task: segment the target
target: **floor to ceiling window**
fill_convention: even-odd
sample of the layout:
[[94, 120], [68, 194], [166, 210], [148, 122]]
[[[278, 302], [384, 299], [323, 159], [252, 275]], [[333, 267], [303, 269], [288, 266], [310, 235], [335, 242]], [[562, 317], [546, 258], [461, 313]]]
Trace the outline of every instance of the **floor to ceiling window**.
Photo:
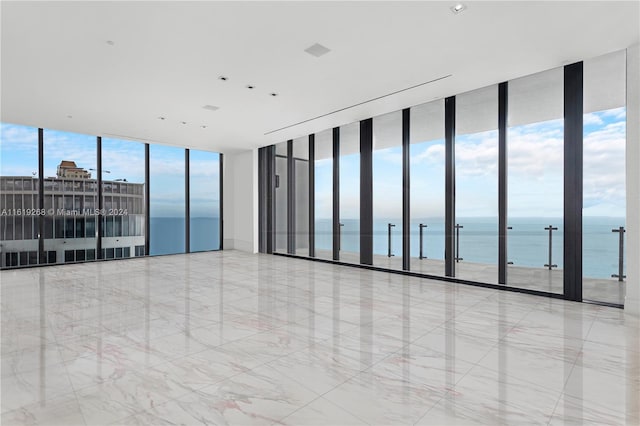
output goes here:
[[624, 50], [585, 61], [584, 66], [583, 171], [583, 299], [624, 305], [626, 277], [625, 238], [626, 214], [625, 155], [626, 133], [626, 56]]
[[403, 191], [402, 170], [402, 110], [379, 116], [373, 118], [373, 261], [373, 265], [393, 269], [402, 269], [402, 235], [403, 231], [402, 216], [402, 195]]
[[145, 249], [145, 173], [145, 144], [114, 139], [102, 138], [102, 164], [103, 178], [102, 185], [103, 207], [106, 213], [102, 216], [103, 224], [102, 250], [104, 254], [103, 258], [108, 259], [125, 257], [143, 256]]
[[[38, 151], [38, 129], [32, 127], [3, 123], [0, 126], [0, 171], [0, 240], [2, 244], [0, 248], [0, 266], [5, 267], [26, 266], [51, 261], [56, 262], [55, 251], [51, 258], [39, 259], [38, 243], [39, 229], [39, 220], [43, 213], [39, 204], [38, 191], [39, 178]], [[52, 217], [47, 217], [50, 225]]]
[[563, 264], [564, 152], [563, 87], [564, 75], [562, 67], [510, 81], [508, 87], [508, 130], [507, 135], [508, 201], [508, 213], [507, 247], [508, 258], [507, 285], [534, 289], [554, 293], [563, 293]]
[[410, 111], [410, 159], [411, 241], [411, 270], [432, 275], [444, 275], [445, 211], [445, 151], [444, 128], [444, 100], [438, 100], [413, 107]]
[[333, 187], [333, 143], [332, 130], [328, 129], [315, 135], [315, 192], [314, 196], [315, 200], [315, 249], [316, 257], [326, 259], [333, 259]]
[[360, 259], [360, 173], [360, 135], [359, 122], [340, 127], [339, 155], [340, 195], [340, 242], [339, 246], [340, 252], [340, 261], [351, 263], [359, 263]]
[[[364, 264], [391, 270], [409, 269], [413, 273], [451, 278], [536, 294], [562, 295], [573, 300], [586, 300], [623, 305], [625, 287], [625, 159], [626, 127], [625, 51], [542, 72], [320, 132], [314, 135], [314, 173], [296, 172], [295, 205], [297, 222], [306, 216], [297, 210], [313, 204], [316, 256], [325, 259]], [[294, 163], [306, 160], [306, 138], [294, 141]], [[296, 224], [294, 231], [298, 253], [305, 256], [305, 229]], [[289, 154], [282, 143], [276, 146], [284, 162], [276, 174], [286, 173]], [[286, 247], [286, 215], [276, 220], [276, 229], [283, 229], [282, 248]], [[305, 197], [308, 178], [314, 178], [313, 199]], [[278, 189], [288, 183], [280, 176]], [[403, 197], [407, 190], [409, 184], [409, 204]], [[287, 199], [282, 199], [282, 211], [286, 211]], [[408, 159], [402, 142], [408, 142]], [[585, 127], [581, 138], [580, 123]]]
[[185, 253], [185, 150], [180, 148], [157, 145], [151, 145], [149, 154], [150, 192], [150, 255]]
[[[149, 166], [145, 157], [146, 145], [142, 143], [11, 124], [1, 123], [0, 165], [2, 172], [0, 181], [0, 268], [7, 268], [56, 263], [79, 262], [160, 254], [184, 253], [186, 239], [185, 158], [187, 151], [183, 148], [149, 144]], [[220, 154], [212, 152], [190, 151], [190, 247], [192, 251], [215, 250], [220, 248]], [[148, 166], [150, 174], [151, 201], [146, 199], [147, 189], [145, 179]], [[151, 227], [150, 235], [146, 236], [147, 224]], [[42, 142], [42, 155], [38, 148]], [[150, 240], [150, 250], [145, 246]], [[152, 207], [147, 211], [147, 202]]]
[[[98, 258], [96, 251], [96, 223], [101, 215], [90, 211], [98, 205], [97, 170], [97, 142], [96, 137], [60, 131], [44, 130], [44, 186], [45, 208], [52, 227], [51, 234], [45, 231], [45, 252], [56, 251], [57, 263], [91, 260]], [[45, 221], [45, 230], [50, 226]]]
[[456, 240], [455, 261], [455, 276], [462, 279], [491, 283], [497, 283], [498, 237], [498, 86], [491, 86], [456, 96], [455, 177], [455, 227]]
[[275, 170], [275, 195], [274, 199], [275, 207], [275, 242], [274, 247], [275, 251], [287, 253], [288, 221], [288, 161], [287, 148], [288, 142], [276, 143]]
[[214, 250], [220, 249], [220, 154], [215, 152], [189, 150], [189, 208], [190, 214], [189, 239], [191, 252]]
[[307, 136], [293, 139], [293, 149], [292, 153], [293, 169], [295, 178], [293, 179], [294, 185], [293, 192], [294, 199], [295, 243], [295, 253], [300, 255], [309, 256], [309, 197], [310, 193], [309, 182], [309, 141]]

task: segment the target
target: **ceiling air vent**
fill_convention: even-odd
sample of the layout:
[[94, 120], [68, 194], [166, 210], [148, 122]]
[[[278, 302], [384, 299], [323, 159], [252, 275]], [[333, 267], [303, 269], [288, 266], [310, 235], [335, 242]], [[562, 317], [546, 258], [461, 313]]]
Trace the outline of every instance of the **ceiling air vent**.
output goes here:
[[315, 44], [306, 49], [304, 51], [313, 56], [318, 57], [322, 56], [330, 52], [330, 49], [318, 43], [315, 43]]
[[219, 109], [219, 107], [211, 105], [207, 105], [203, 106], [203, 109], [211, 111], [215, 111]]

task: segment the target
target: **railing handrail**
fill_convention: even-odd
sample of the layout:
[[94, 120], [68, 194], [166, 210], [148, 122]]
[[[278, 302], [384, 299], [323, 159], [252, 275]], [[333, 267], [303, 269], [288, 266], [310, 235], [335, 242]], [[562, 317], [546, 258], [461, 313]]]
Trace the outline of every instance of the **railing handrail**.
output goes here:
[[621, 282], [627, 277], [624, 274], [624, 233], [626, 232], [625, 227], [621, 226], [616, 229], [612, 229], [612, 233], [619, 233], [619, 245], [618, 268], [618, 274], [612, 274], [611, 277], [614, 278], [618, 278], [618, 281]]
[[428, 258], [427, 257], [423, 255], [423, 228], [429, 227], [428, 226], [428, 225], [420, 223], [419, 226], [419, 258], [420, 260]]
[[393, 252], [392, 254], [391, 241], [391, 228], [396, 226], [394, 225], [396, 224], [388, 223], [388, 256], [389, 258], [394, 256]]

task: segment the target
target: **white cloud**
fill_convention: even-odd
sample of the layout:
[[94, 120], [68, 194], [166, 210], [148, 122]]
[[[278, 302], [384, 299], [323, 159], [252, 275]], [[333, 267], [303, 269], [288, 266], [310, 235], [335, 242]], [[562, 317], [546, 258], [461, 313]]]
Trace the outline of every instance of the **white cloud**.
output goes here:
[[583, 124], [584, 126], [593, 125], [601, 125], [605, 123], [603, 121], [599, 114], [595, 113], [588, 113], [590, 114], [585, 114], [583, 118]]

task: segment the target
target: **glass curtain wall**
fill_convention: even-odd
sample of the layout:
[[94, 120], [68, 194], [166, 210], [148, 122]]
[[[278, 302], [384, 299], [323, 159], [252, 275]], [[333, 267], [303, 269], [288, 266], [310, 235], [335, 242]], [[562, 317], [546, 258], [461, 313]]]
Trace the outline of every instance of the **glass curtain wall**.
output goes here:
[[[146, 227], [145, 144], [108, 138], [101, 140], [102, 186], [98, 188], [98, 141], [97, 137], [47, 129], [43, 130], [43, 176], [39, 175], [38, 128], [0, 122], [1, 140], [0, 153], [0, 268], [27, 266], [39, 264], [77, 262], [185, 252], [185, 150], [179, 147], [150, 145], [151, 217], [150, 253], [145, 252]], [[220, 153], [190, 151], [191, 251], [218, 250], [220, 246]], [[100, 223], [102, 227], [101, 252], [97, 252]], [[40, 255], [39, 238], [43, 239], [44, 251]], [[98, 199], [99, 189], [102, 193], [102, 209]], [[44, 189], [40, 206], [40, 183]]]
[[583, 299], [624, 305], [626, 264], [625, 250], [626, 204], [625, 162], [626, 128], [626, 54], [624, 50], [584, 61], [583, 181]]
[[508, 88], [508, 127], [507, 136], [508, 192], [507, 250], [508, 256], [507, 285], [563, 294], [563, 276], [564, 156], [564, 68], [558, 68], [510, 81]]
[[498, 86], [494, 85], [456, 96], [455, 179], [455, 223], [456, 229], [455, 276], [463, 279], [496, 284], [498, 280], [498, 148]]
[[295, 237], [295, 254], [305, 256], [309, 256], [309, 166], [309, 142], [308, 137], [304, 136], [293, 140], [293, 155], [294, 183]]
[[438, 100], [410, 108], [410, 177], [411, 257], [410, 270], [432, 275], [444, 275], [445, 213], [445, 151], [444, 128], [444, 100]]
[[[38, 151], [38, 129], [32, 127], [1, 123], [0, 128], [0, 201], [0, 239], [2, 243], [0, 247], [0, 267], [11, 267], [32, 265], [40, 263], [56, 262], [55, 250], [50, 258], [39, 259], [39, 249], [38, 242], [40, 217], [43, 213], [42, 208], [39, 204], [38, 191], [39, 178]], [[51, 230], [51, 215], [47, 219]]]
[[288, 220], [287, 211], [288, 169], [287, 142], [282, 142], [276, 145], [275, 168], [275, 195], [274, 199], [275, 207], [275, 239], [274, 250], [277, 252], [287, 253]]
[[402, 269], [402, 235], [403, 231], [402, 216], [402, 196], [403, 190], [402, 167], [402, 111], [398, 111], [373, 118], [373, 262], [374, 266], [392, 269]]
[[359, 263], [360, 259], [360, 163], [360, 126], [358, 122], [340, 127], [340, 141], [339, 145], [340, 161], [339, 168], [340, 180], [340, 260], [349, 263]]
[[103, 206], [106, 214], [102, 215], [103, 227], [102, 248], [105, 259], [140, 256], [145, 255], [145, 145], [141, 143], [103, 138], [102, 143], [102, 159], [103, 177], [102, 186]]
[[190, 215], [189, 219], [190, 223], [190, 252], [215, 250], [219, 250], [220, 246], [220, 153], [195, 150], [189, 150], [189, 175]]
[[44, 130], [44, 196], [46, 213], [45, 220], [45, 252], [55, 251], [56, 263], [76, 262], [96, 259], [96, 224], [104, 212], [96, 212], [97, 204], [97, 141], [96, 137], [60, 131]]
[[331, 128], [315, 135], [315, 180], [315, 249], [316, 257], [326, 259], [333, 259], [333, 221], [333, 133]]
[[149, 157], [150, 189], [150, 255], [185, 253], [185, 150], [181, 148], [157, 145], [151, 145]]

